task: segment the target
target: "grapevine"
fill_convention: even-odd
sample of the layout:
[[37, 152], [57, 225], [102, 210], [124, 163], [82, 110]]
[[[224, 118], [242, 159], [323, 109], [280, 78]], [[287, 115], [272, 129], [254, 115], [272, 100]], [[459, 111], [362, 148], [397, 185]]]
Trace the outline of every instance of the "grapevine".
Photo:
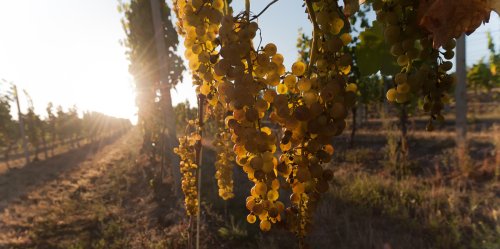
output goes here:
[[[295, 62], [292, 66], [292, 72], [284, 78], [283, 83], [288, 90], [288, 97], [287, 101], [275, 102], [277, 122], [284, 127], [284, 135], [280, 142], [280, 148], [284, 153], [280, 158], [279, 172], [290, 186], [293, 192], [290, 198], [292, 206], [286, 209], [287, 227], [300, 238], [304, 237], [310, 229], [312, 214], [321, 194], [328, 190], [328, 182], [334, 176], [330, 170], [324, 170], [322, 165], [329, 162], [334, 151], [331, 141], [332, 137], [341, 134], [346, 125], [344, 120], [347, 115], [347, 111], [354, 103], [355, 96], [352, 90], [356, 84], [352, 84], [347, 88], [347, 75], [350, 71], [352, 61], [350, 54], [344, 51], [344, 47], [351, 41], [348, 32], [348, 22], [337, 3], [329, 1], [306, 1], [307, 9], [314, 28], [313, 33], [312, 47], [308, 67], [301, 61]], [[289, 112], [284, 110], [291, 106]]]
[[[177, 1], [175, 8], [180, 20], [178, 26], [186, 36], [187, 56], [200, 93], [206, 95], [210, 103], [217, 96], [218, 103], [229, 110], [232, 114], [225, 118], [226, 127], [230, 129], [236, 161], [254, 184], [245, 204], [250, 212], [247, 218], [247, 222], [254, 223], [258, 217], [261, 230], [268, 231], [274, 223], [281, 222], [285, 214], [287, 227], [302, 238], [310, 227], [311, 215], [319, 198], [319, 193], [327, 192], [328, 182], [334, 176], [330, 170], [324, 170], [321, 165], [330, 161], [334, 150], [329, 138], [340, 134], [344, 128], [347, 109], [354, 104], [354, 93], [355, 85], [351, 84], [347, 88], [346, 77], [350, 70], [351, 56], [342, 50], [350, 41], [348, 27], [344, 27], [347, 20], [336, 3], [328, 2], [307, 2], [310, 15], [315, 27], [313, 47], [309, 66], [299, 60], [291, 67], [291, 72], [287, 72], [283, 64], [284, 59], [273, 43], [255, 49], [252, 41], [258, 30], [258, 23], [251, 21], [248, 0], [246, 6], [246, 11], [233, 16], [230, 11], [223, 16], [215, 44], [221, 45], [219, 51], [211, 51], [210, 59], [206, 60], [205, 56], [192, 56], [204, 52], [203, 47], [199, 50], [195, 45], [207, 41], [199, 39], [189, 26], [195, 24], [196, 8], [214, 6], [209, 2], [204, 2], [198, 6], [193, 2]], [[277, 132], [264, 124], [263, 119], [270, 109], [269, 120], [282, 129], [283, 136], [279, 145], [282, 155], [277, 157]], [[290, 198], [292, 206], [285, 209], [285, 205], [279, 200], [279, 189], [283, 183], [293, 192]], [[211, 20], [200, 18], [204, 23]], [[332, 38], [333, 42], [322, 42]], [[200, 72], [199, 60], [203, 66]], [[312, 8], [316, 8], [317, 18]], [[219, 136], [226, 136], [223, 131]]]
[[[191, 71], [193, 75], [193, 84], [198, 85], [197, 92], [203, 94], [211, 105], [215, 105], [217, 101], [216, 95], [210, 94], [214, 88], [214, 82], [213, 65], [219, 59], [212, 54], [217, 43], [215, 38], [222, 18], [222, 12], [226, 6], [222, 0], [208, 1], [199, 1], [175, 0], [173, 7], [178, 19], [176, 24], [179, 33], [185, 38], [184, 43], [186, 49], [185, 56], [188, 60]], [[181, 165], [181, 171], [183, 171], [183, 183], [189, 184], [189, 187], [182, 189], [185, 195], [186, 209], [189, 215], [194, 215], [198, 213], [198, 193], [196, 188], [197, 184], [196, 165], [193, 164]], [[193, 162], [196, 160], [196, 152], [195, 143], [192, 142], [188, 155], [183, 154]], [[184, 152], [188, 150], [181, 150], [181, 146], [177, 150]], [[189, 138], [183, 138], [186, 143]], [[186, 165], [188, 170], [183, 170]], [[196, 135], [201, 139], [200, 134]], [[197, 117], [201, 119], [204, 117]]]
[[378, 0], [373, 3], [374, 8], [377, 12], [377, 19], [385, 24], [384, 36], [387, 43], [391, 46], [390, 52], [396, 59], [397, 64], [401, 67], [401, 71], [394, 76], [394, 87], [387, 90], [387, 100], [401, 104], [405, 104], [415, 97], [421, 97], [423, 101], [423, 107], [424, 111], [429, 112], [431, 117], [427, 126], [428, 131], [433, 129], [433, 120], [441, 121], [444, 119], [441, 113], [445, 103], [447, 103], [449, 98], [447, 94], [453, 83], [453, 77], [447, 73], [452, 67], [452, 62], [447, 60], [453, 59], [454, 55], [453, 49], [455, 46], [455, 41], [451, 38], [441, 49], [433, 47], [432, 38], [428, 32], [419, 26], [417, 13], [420, 1], [389, 1], [385, 2]]
[[[177, 26], [179, 33], [185, 37], [186, 54], [197, 93], [205, 96], [212, 113], [218, 113], [221, 121], [215, 143], [219, 153], [215, 166], [220, 198], [227, 199], [234, 197], [231, 158], [242, 169], [253, 184], [245, 203], [249, 213], [246, 220], [250, 223], [258, 223], [261, 231], [268, 231], [277, 224], [283, 225], [296, 235], [303, 246], [303, 239], [311, 229], [312, 216], [322, 194], [328, 191], [334, 173], [323, 166], [331, 161], [334, 151], [332, 140], [345, 130], [347, 113], [355, 104], [358, 86], [348, 80], [352, 64], [352, 57], [347, 46], [352, 40], [349, 20], [344, 13], [343, 7], [333, 0], [305, 0], [306, 11], [313, 26], [310, 57], [305, 61], [296, 61], [288, 72], [283, 63], [284, 59], [274, 43], [256, 46], [253, 41], [259, 30], [257, 19], [269, 6], [278, 1], [272, 1], [258, 15], [252, 15], [249, 0], [245, 0], [245, 10], [237, 14], [224, 0], [174, 0], [174, 9], [178, 18]], [[394, 87], [387, 92], [387, 100], [403, 105], [418, 96], [422, 99], [423, 109], [432, 115], [427, 129], [432, 130], [432, 120], [443, 120], [441, 111], [448, 98], [446, 94], [453, 82], [453, 77], [447, 73], [452, 67], [454, 40], [450, 40], [441, 49], [433, 47], [432, 35], [418, 24], [419, 0], [374, 0], [373, 5], [377, 13], [377, 19], [385, 24], [384, 36], [401, 70], [394, 77]], [[287, 190], [291, 190], [290, 206], [286, 207], [282, 195]], [[192, 171], [191, 164], [182, 165], [183, 173]], [[193, 174], [185, 174], [189, 183], [195, 182]], [[183, 138], [181, 149], [193, 139]], [[192, 158], [192, 154], [181, 152], [183, 158]], [[192, 191], [189, 187], [187, 197]]]
[[184, 43], [186, 50], [185, 55], [189, 62], [189, 66], [193, 75], [194, 84], [198, 86], [197, 92], [206, 96], [209, 104], [215, 106], [218, 101], [215, 90], [216, 84], [220, 79], [213, 73], [214, 69], [214, 65], [218, 60], [218, 54], [214, 51], [218, 44], [217, 35], [219, 27], [223, 17], [223, 13], [227, 7], [223, 0], [206, 1], [200, 0], [191, 1], [183, 0], [174, 0], [174, 9], [178, 19], [177, 25], [179, 33], [185, 38]]
[[282, 56], [277, 53], [275, 44], [269, 44], [259, 51], [254, 50], [252, 41], [258, 29], [257, 23], [250, 21], [249, 3], [247, 1], [247, 11], [239, 14], [234, 17], [230, 15], [225, 15], [218, 35], [221, 42], [220, 54], [222, 58], [216, 65], [216, 74], [226, 80], [218, 86], [219, 95], [221, 102], [227, 105], [232, 114], [225, 119], [227, 125], [231, 130], [232, 140], [235, 144], [233, 148], [238, 163], [254, 184], [247, 199], [247, 207], [251, 213], [246, 219], [250, 222], [255, 222], [258, 217], [260, 221], [260, 228], [264, 231], [270, 230], [272, 224], [280, 220], [280, 209], [283, 205], [277, 204], [279, 184], [273, 184], [276, 180], [275, 168], [277, 164], [277, 159], [274, 155], [276, 149], [274, 132], [261, 122], [269, 106], [268, 102], [263, 99], [268, 86], [276, 86], [279, 82], [280, 76], [284, 71]]

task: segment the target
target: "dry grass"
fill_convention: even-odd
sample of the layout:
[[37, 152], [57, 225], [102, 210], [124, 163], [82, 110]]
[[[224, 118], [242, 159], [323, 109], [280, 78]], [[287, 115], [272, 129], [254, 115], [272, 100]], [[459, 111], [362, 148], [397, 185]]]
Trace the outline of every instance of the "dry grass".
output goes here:
[[[412, 118], [408, 136], [410, 151], [404, 162], [397, 148], [399, 133], [396, 128], [387, 129], [395, 124], [393, 119], [370, 120], [358, 129], [355, 148], [348, 148], [347, 134], [335, 139], [336, 153], [330, 167], [335, 173], [334, 180], [315, 213], [315, 227], [307, 240], [311, 248], [402, 249], [447, 249], [451, 248], [476, 249], [500, 249], [500, 153], [500, 129], [497, 124], [500, 119], [500, 113], [478, 114], [468, 133], [468, 150], [456, 153], [453, 126], [449, 122], [434, 132], [424, 132], [425, 118]], [[156, 184], [149, 172], [149, 162], [137, 154], [140, 142], [136, 133], [122, 141], [95, 154], [91, 153], [74, 167], [60, 167], [61, 171], [50, 171], [58, 177], [43, 180], [26, 190], [25, 194], [6, 199], [0, 230], [0, 247], [7, 245], [17, 248], [185, 248], [193, 239], [193, 234], [182, 208], [182, 199], [173, 197], [167, 190], [169, 184]], [[235, 168], [235, 198], [226, 202], [218, 198], [213, 165], [216, 153], [206, 143], [202, 187], [202, 248], [297, 248], [297, 239], [280, 228], [268, 233], [261, 233], [257, 226], [245, 223], [246, 210], [243, 202], [251, 185], [239, 168]], [[280, 193], [284, 201], [290, 193], [283, 189]], [[458, 162], [466, 162], [467, 167], [460, 167]], [[11, 182], [19, 178], [12, 177]], [[19, 181], [24, 186], [28, 183]]]

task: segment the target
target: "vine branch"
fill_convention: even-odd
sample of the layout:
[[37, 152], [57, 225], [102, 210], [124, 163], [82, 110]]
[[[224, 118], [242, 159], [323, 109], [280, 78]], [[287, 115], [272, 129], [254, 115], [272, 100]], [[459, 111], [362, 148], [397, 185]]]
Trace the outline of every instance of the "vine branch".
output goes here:
[[247, 20], [248, 21], [250, 17], [250, 0], [245, 0], [245, 12]]
[[224, 15], [228, 15], [229, 14], [228, 11], [229, 13], [228, 8], [228, 4], [227, 0], [224, 0]]
[[266, 11], [270, 6], [279, 1], [280, 0], [274, 0], [272, 1], [263, 9], [256, 15], [251, 18], [250, 21], [252, 21], [256, 19]]
[[317, 46], [317, 42], [319, 38], [319, 30], [320, 30], [319, 26], [316, 21], [316, 17], [315, 14], [311, 0], [305, 0], [307, 8], [311, 21], [313, 25], [313, 35], [311, 47], [310, 58], [308, 68], [308, 74], [310, 74], [312, 66], [315, 63], [317, 51], [318, 50]]
[[[245, 0], [245, 12], [247, 24], [247, 26], [250, 22], [250, 0]], [[247, 62], [248, 66], [248, 72], [251, 76], [253, 70], [251, 58], [250, 53], [252, 52], [249, 52], [246, 57]]]

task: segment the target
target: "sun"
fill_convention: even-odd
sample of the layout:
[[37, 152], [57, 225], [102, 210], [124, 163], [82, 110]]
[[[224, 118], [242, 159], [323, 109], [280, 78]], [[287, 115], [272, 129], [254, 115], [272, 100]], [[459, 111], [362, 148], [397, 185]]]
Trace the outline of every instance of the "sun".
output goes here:
[[135, 124], [137, 119], [137, 108], [135, 104], [135, 94], [134, 90], [132, 86], [128, 86], [110, 84], [102, 90], [99, 94], [98, 101], [89, 100], [93, 108], [92, 109], [114, 117], [125, 118], [129, 119], [133, 123]]

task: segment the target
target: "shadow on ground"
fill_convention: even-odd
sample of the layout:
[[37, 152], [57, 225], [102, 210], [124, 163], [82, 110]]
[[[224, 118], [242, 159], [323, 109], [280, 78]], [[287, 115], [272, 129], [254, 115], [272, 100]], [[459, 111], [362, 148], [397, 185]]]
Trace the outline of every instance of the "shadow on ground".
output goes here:
[[1, 175], [0, 176], [0, 214], [9, 203], [17, 198], [22, 197], [31, 190], [36, 188], [45, 182], [57, 179], [62, 174], [78, 166], [82, 162], [88, 159], [90, 155], [94, 154], [103, 147], [112, 143], [118, 139], [123, 134], [117, 134], [110, 137], [106, 138], [84, 145], [79, 148], [60, 154], [46, 160], [37, 162], [33, 162], [21, 168], [14, 168]]

